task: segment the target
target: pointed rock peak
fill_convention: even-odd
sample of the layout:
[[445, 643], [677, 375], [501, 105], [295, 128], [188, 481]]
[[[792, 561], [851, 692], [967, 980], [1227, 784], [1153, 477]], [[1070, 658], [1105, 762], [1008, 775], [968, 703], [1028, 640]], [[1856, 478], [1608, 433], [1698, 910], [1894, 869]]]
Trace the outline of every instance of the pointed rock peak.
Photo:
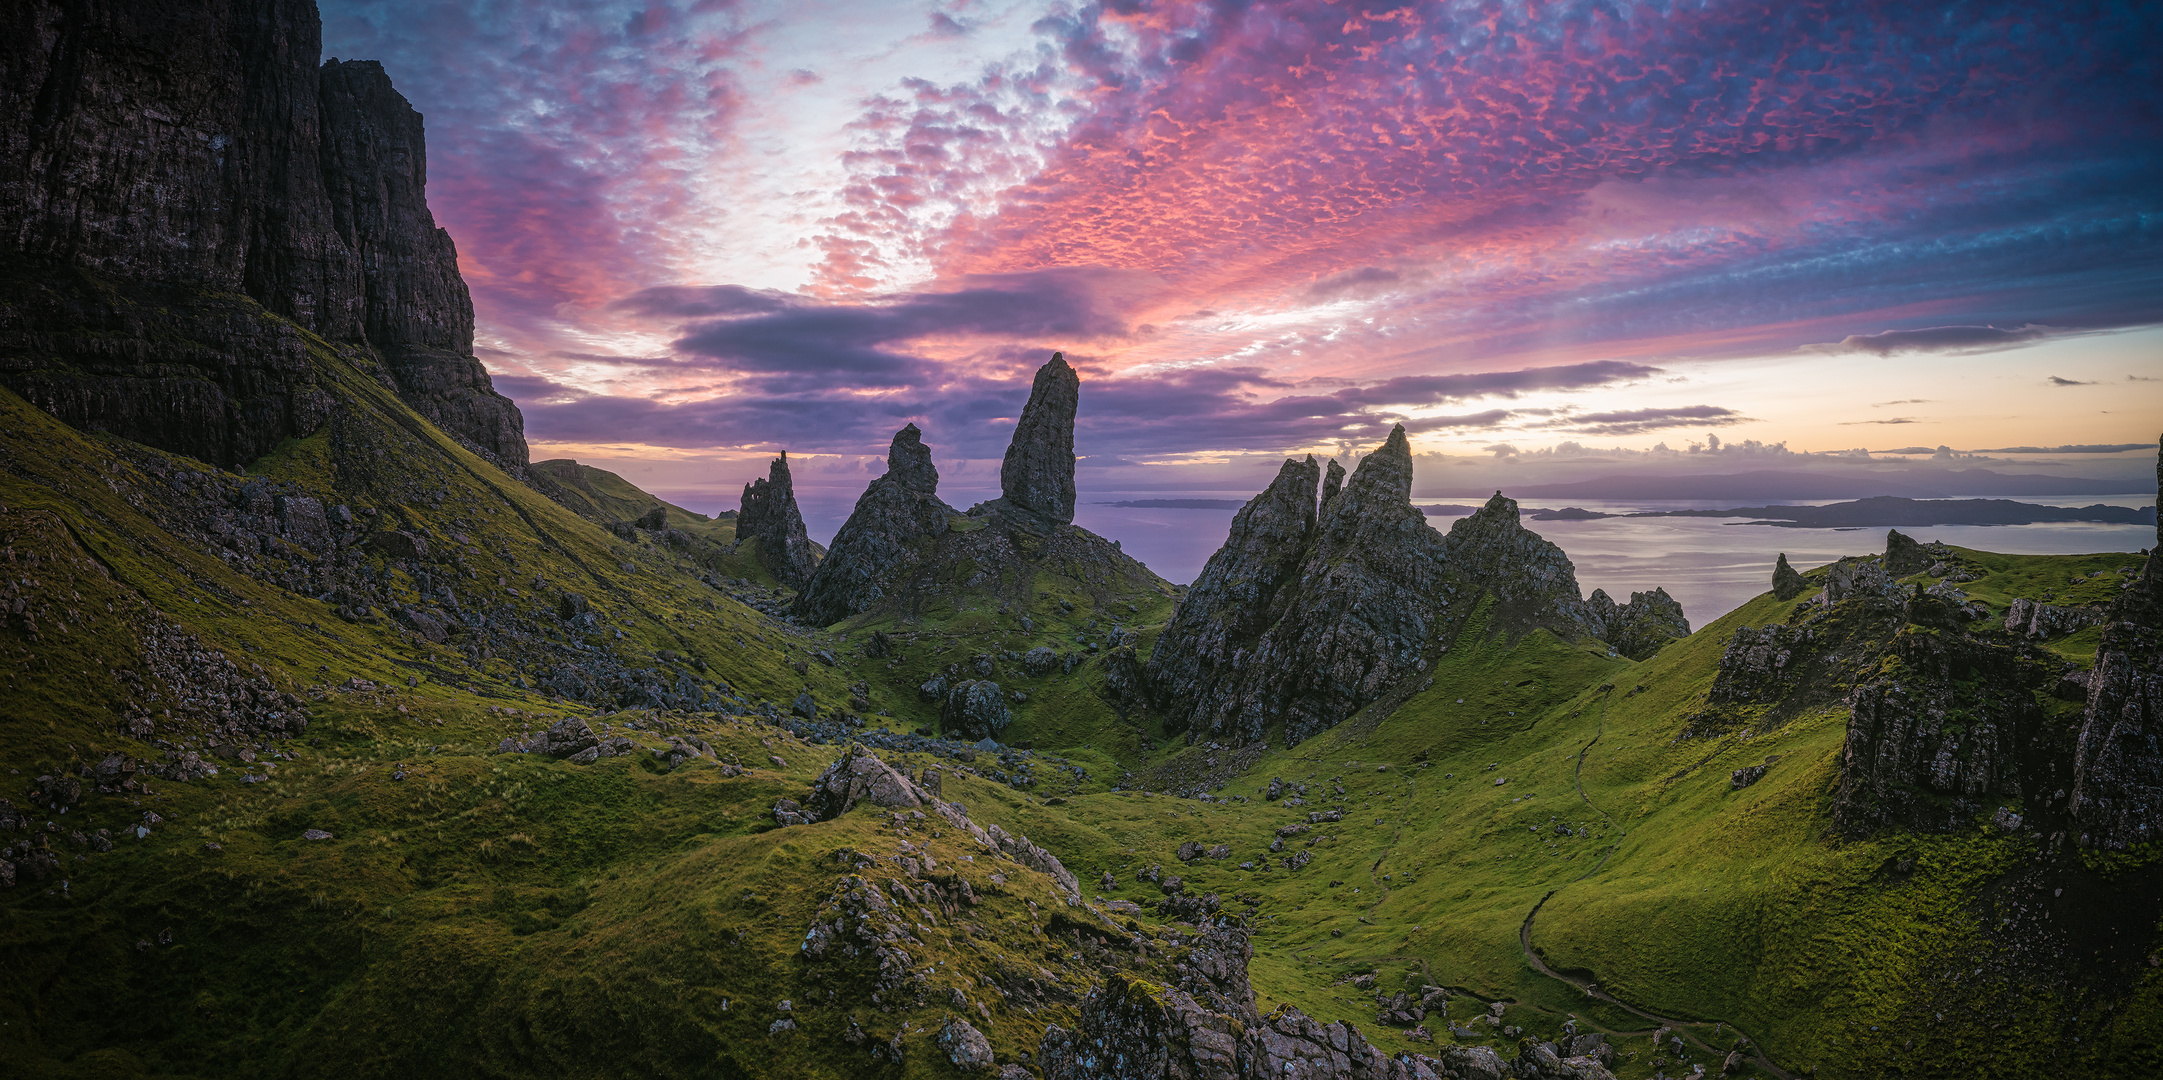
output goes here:
[[1807, 584], [1802, 575], [1793, 569], [1783, 552], [1777, 559], [1772, 578], [1772, 589], [1777, 599], [1783, 601], [1792, 599], [1807, 589]]
[[1354, 470], [1345, 490], [1347, 495], [1358, 495], [1357, 502], [1362, 509], [1388, 502], [1409, 502], [1413, 461], [1401, 423], [1395, 427], [1382, 445], [1362, 459]]
[[1393, 454], [1409, 458], [1411, 454], [1407, 435], [1401, 423], [1393, 426], [1392, 431], [1383, 444], [1376, 452]]
[[800, 511], [793, 492], [793, 480], [784, 454], [770, 461], [768, 477], [755, 480], [745, 486], [741, 498], [736, 530], [739, 541], [754, 540], [760, 558], [779, 581], [793, 588], [801, 588], [816, 568]]
[[1063, 354], [1057, 353], [1036, 372], [1030, 396], [1017, 424], [1001, 468], [1002, 497], [1009, 506], [1064, 524], [1073, 521], [1076, 498], [1073, 430], [1078, 404], [1079, 375], [1063, 360]]
[[1267, 489], [1256, 498], [1277, 501], [1293, 502], [1310, 499], [1320, 470], [1311, 454], [1303, 460], [1287, 458]]
[[1341, 491], [1345, 475], [1344, 467], [1333, 457], [1328, 462], [1322, 483], [1321, 504], [1325, 509], [1332, 503]]
[[939, 475], [932, 461], [930, 449], [922, 442], [920, 430], [911, 422], [896, 433], [890, 445], [886, 475], [913, 490], [930, 493], [936, 490]]

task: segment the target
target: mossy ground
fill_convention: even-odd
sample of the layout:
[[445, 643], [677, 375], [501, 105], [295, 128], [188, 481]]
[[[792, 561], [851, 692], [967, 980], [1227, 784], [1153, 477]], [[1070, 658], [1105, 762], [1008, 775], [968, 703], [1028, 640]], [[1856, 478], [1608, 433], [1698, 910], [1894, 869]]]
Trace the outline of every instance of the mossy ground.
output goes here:
[[[68, 430], [11, 395], [0, 395], [0, 526], [7, 572], [43, 606], [35, 636], [14, 620], [0, 634], [0, 762], [16, 802], [32, 776], [119, 750], [154, 759], [158, 750], [116, 732], [130, 692], [112, 673], [140, 665], [134, 623], [155, 610], [277, 686], [307, 695], [313, 720], [293, 759], [130, 795], [92, 794], [56, 823], [61, 877], [0, 893], [0, 1072], [30, 1076], [539, 1075], [740, 1076], [945, 1075], [928, 1039], [948, 1014], [968, 1016], [1014, 1061], [1101, 975], [1047, 879], [866, 809], [821, 824], [775, 829], [773, 800], [799, 796], [836, 748], [804, 745], [770, 723], [722, 714], [610, 713], [594, 723], [652, 746], [667, 732], [696, 733], [748, 772], [632, 756], [581, 765], [491, 751], [502, 736], [592, 709], [521, 687], [522, 670], [262, 583], [158, 527], [143, 449]], [[1501, 1000], [1506, 1024], [1551, 1037], [1567, 1019], [1614, 1034], [1624, 1078], [1653, 1074], [1650, 1023], [1534, 970], [1518, 943], [1524, 924], [1544, 959], [1725, 1049], [1738, 1026], [1782, 1066], [1826, 1076], [2038, 1075], [2061, 1066], [2120, 1076], [2155, 1067], [2163, 976], [2142, 976], [2112, 1006], [2045, 987], [1976, 980], [2015, 1007], [1927, 1026], [1953, 961], [1996, 946], [1978, 896], [2033, 855], [2028, 840], [1989, 832], [1835, 842], [1826, 825], [1845, 713], [1830, 706], [1763, 729], [1678, 741], [1735, 627], [1785, 620], [1799, 602], [1760, 598], [1639, 664], [1537, 631], [1513, 642], [1475, 621], [1409, 701], [1289, 748], [1274, 744], [1207, 802], [1115, 787], [1168, 762], [1207, 768], [1218, 749], [1164, 744], [1146, 717], [1120, 714], [1099, 694], [1110, 629], [1139, 631], [1143, 656], [1172, 609], [1170, 590], [1106, 590], [1082, 572], [1039, 571], [1021, 607], [959, 593], [946, 609], [807, 631], [770, 620], [702, 581], [697, 559], [649, 536], [622, 540], [467, 454], [325, 348], [321, 375], [345, 401], [346, 428], [289, 443], [251, 469], [377, 511], [389, 522], [467, 537], [460, 587], [496, 604], [549, 604], [560, 589], [586, 594], [608, 621], [581, 644], [646, 657], [665, 649], [698, 660], [749, 698], [845, 700], [860, 682], [896, 729], [937, 723], [914, 687], [949, 665], [1044, 645], [1088, 657], [1073, 673], [1031, 679], [1001, 659], [1001, 682], [1029, 693], [1004, 739], [1071, 762], [1022, 791], [942, 760], [946, 796], [1059, 854], [1094, 898], [1154, 901], [1150, 865], [1252, 917], [1259, 1002], [1354, 1022], [1391, 1052], [1429, 1048], [1373, 1021], [1373, 989], [1443, 984], [1459, 1024]], [[892, 858], [904, 842], [931, 850], [984, 900], [963, 913], [924, 911], [911, 952], [924, 998], [871, 1004], [862, 968], [805, 959], [804, 931], [858, 861]], [[2019, 595], [2077, 604], [2108, 598], [2130, 556], [2016, 557], [1971, 553], [1988, 576], [1962, 586], [1998, 611]], [[2111, 881], [2151, 872], [2156, 853], [2139, 851], [2086, 870]], [[64, 842], [66, 830], [106, 828], [123, 837], [103, 855]], [[1303, 806], [1261, 799], [1271, 776], [1308, 785]], [[1180, 863], [1174, 849], [1184, 841], [1228, 845], [1231, 857]], [[860, 651], [874, 629], [894, 637], [899, 654], [868, 660]], [[1762, 780], [1736, 791], [1728, 773], [1773, 759]], [[877, 1064], [868, 1049], [899, 1035], [903, 1064]], [[1270, 850], [1280, 827], [1342, 811]], [[148, 809], [163, 818], [142, 841], [123, 835]], [[983, 978], [1011, 989], [1035, 979], [1036, 998], [992, 994]], [[2048, 646], [2076, 659], [2094, 651], [2076, 635]], [[395, 468], [353, 451], [370, 444], [397, 453]], [[769, 1036], [783, 998], [798, 1029]], [[852, 1018], [874, 1042], [843, 1039]]]

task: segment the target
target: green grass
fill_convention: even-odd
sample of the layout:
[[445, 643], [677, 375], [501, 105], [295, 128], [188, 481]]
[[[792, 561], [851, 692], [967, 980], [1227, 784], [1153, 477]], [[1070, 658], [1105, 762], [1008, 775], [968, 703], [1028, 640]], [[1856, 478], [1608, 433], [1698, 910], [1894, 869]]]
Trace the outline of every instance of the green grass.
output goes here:
[[[0, 628], [0, 760], [17, 783], [118, 750], [154, 760], [160, 748], [122, 734], [149, 619], [169, 620], [268, 685], [307, 697], [312, 721], [295, 759], [129, 794], [91, 794], [50, 834], [67, 879], [0, 893], [0, 1074], [34, 1076], [532, 1075], [761, 1076], [945, 1075], [929, 1039], [948, 1014], [969, 1016], [1010, 1062], [1073, 1014], [1102, 962], [1048, 881], [937, 829], [861, 809], [830, 823], [775, 829], [773, 801], [798, 796], [838, 749], [805, 745], [770, 723], [727, 714], [608, 713], [519, 688], [512, 659], [333, 614], [329, 606], [255, 579], [160, 527], [159, 493], [209, 467], [67, 428], [8, 393], [0, 397], [0, 564], [33, 618]], [[1478, 613], [1417, 694], [1290, 748], [1276, 741], [1208, 803], [1131, 789], [1136, 776], [1203, 768], [1226, 751], [1166, 744], [1148, 717], [1120, 715], [1101, 695], [1110, 629], [1137, 630], [1143, 656], [1172, 612], [1172, 589], [1045, 560], [911, 613], [875, 612], [822, 631], [780, 625], [713, 588], [714, 552], [612, 534], [463, 451], [330, 347], [316, 348], [317, 377], [349, 404], [320, 432], [287, 443], [248, 469], [417, 532], [459, 557], [455, 588], [486, 606], [548, 606], [566, 589], [588, 597], [607, 622], [585, 642], [643, 664], [670, 649], [752, 698], [842, 703], [860, 684], [889, 727], [937, 726], [919, 683], [988, 653], [1003, 687], [1028, 693], [1004, 741], [1033, 746], [1034, 788], [993, 782], [994, 759], [896, 761], [944, 770], [946, 796], [1058, 853], [1093, 898], [1153, 904], [1152, 865], [1252, 918], [1259, 1003], [1352, 1022], [1389, 1052], [1432, 1048], [1373, 1022], [1373, 991], [1441, 984], [1460, 1024], [1500, 1000], [1507, 1024], [1550, 1038], [1568, 1020], [1613, 1034], [1628, 1080], [1653, 1075], [1651, 1024], [1534, 970], [1517, 935], [1544, 897], [1531, 939], [1544, 959], [1725, 1048], [1738, 1026], [1784, 1066], [1822, 1076], [2031, 1075], [2065, 1066], [2118, 1075], [2153, 1064], [2163, 976], [2147, 974], [2102, 1018], [2051, 988], [1946, 975], [1994, 948], [1977, 896], [2030, 855], [2029, 841], [1988, 832], [1835, 842], [1826, 816], [1846, 719], [1837, 703], [1700, 738], [1682, 739], [1736, 627], [1784, 621], [1803, 603], [1762, 596], [1639, 664], [1537, 631], [1511, 643]], [[911, 913], [916, 993], [872, 1003], [875, 965], [805, 959], [799, 945], [852, 875], [894, 881], [903, 843], [969, 883], [981, 904]], [[665, 772], [646, 754], [581, 765], [491, 752], [498, 740], [571, 714], [652, 747], [666, 731], [699, 734], [746, 775], [706, 761]], [[1986, 576], [1962, 586], [2000, 613], [2017, 596], [2092, 604], [2114, 595], [2126, 554], [2036, 557], [1960, 552]], [[1959, 1019], [1904, 1045], [1961, 981], [2019, 1006], [2009, 1020]], [[95, 855], [65, 839], [76, 828], [122, 833], [150, 808], [162, 817], [150, 836]], [[1032, 678], [1004, 657], [1042, 645], [1086, 658], [1072, 673]], [[2089, 868], [2109, 881], [2153, 872], [2158, 853], [2141, 850]], [[1304, 806], [1262, 800], [1270, 777], [1307, 784]], [[1323, 809], [1344, 814], [1267, 850], [1279, 829]], [[2092, 663], [2093, 633], [2047, 643], [2060, 657]], [[1178, 861], [1183, 841], [1228, 845], [1230, 858]], [[290, 550], [256, 564], [274, 580], [307, 558]], [[1762, 781], [1734, 791], [1730, 771], [1771, 760]], [[904, 1063], [875, 1065], [870, 1051], [899, 1034]], [[722, 521], [677, 526], [726, 547]], [[892, 657], [861, 656], [873, 630], [891, 636]], [[768, 1036], [785, 998], [798, 1031]], [[2085, 1049], [2042, 1065], [2076, 1029]], [[417, 583], [391, 572], [399, 597], [420, 603]]]

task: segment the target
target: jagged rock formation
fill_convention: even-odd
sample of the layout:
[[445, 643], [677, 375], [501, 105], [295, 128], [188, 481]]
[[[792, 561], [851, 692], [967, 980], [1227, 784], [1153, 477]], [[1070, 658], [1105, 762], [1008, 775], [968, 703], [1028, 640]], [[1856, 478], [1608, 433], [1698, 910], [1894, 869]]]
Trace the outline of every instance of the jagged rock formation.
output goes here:
[[1840, 759], [1841, 775], [1832, 806], [1833, 822], [1848, 835], [1865, 835], [1887, 826], [1943, 833], [1963, 827], [1994, 798], [2032, 799], [2038, 806], [2070, 783], [2071, 769], [2060, 732], [2036, 697], [2057, 680], [2054, 669], [2004, 646], [1953, 635], [1900, 633], [1887, 650], [1897, 662], [1895, 675], [1871, 679], [1850, 696], [1848, 729]]
[[1793, 569], [1784, 552], [1778, 556], [1772, 579], [1772, 590], [1777, 599], [1784, 601], [1793, 599], [1807, 589], [1807, 583], [1801, 574]]
[[960, 514], [936, 497], [937, 474], [913, 424], [897, 433], [887, 475], [872, 482], [792, 609], [803, 621], [824, 625], [877, 608], [909, 618], [966, 594], [991, 601], [1008, 610], [1027, 609], [1037, 601], [1036, 575], [1054, 574], [1098, 594], [1103, 604], [1122, 596], [1170, 593], [1171, 587], [1121, 551], [1116, 543], [1071, 525], [1074, 501], [1072, 435], [1078, 378], [1058, 355], [1040, 370], [1002, 473], [1006, 495]]
[[746, 485], [742, 494], [736, 532], [738, 542], [754, 541], [759, 559], [781, 584], [793, 589], [803, 589], [818, 565], [793, 492], [793, 482], [785, 451], [770, 463], [768, 477]]
[[311, 0], [220, 0], [191, 6], [26, 2], [0, 20], [0, 271], [10, 300], [0, 312], [0, 381], [76, 427], [108, 431], [224, 466], [251, 461], [284, 439], [313, 432], [334, 405], [317, 382], [300, 327], [353, 351], [418, 412], [510, 466], [526, 464], [521, 417], [472, 355], [472, 309], [448, 235], [436, 228], [425, 202], [425, 151], [419, 118], [373, 62], [318, 64], [321, 24]]
[[1629, 603], [1616, 606], [1603, 590], [1597, 589], [1585, 600], [1589, 617], [1598, 627], [1596, 635], [1608, 641], [1618, 652], [1635, 660], [1645, 660], [1671, 640], [1687, 636], [1691, 630], [1681, 606], [1660, 587], [1648, 592], [1633, 592]]
[[1068, 525], [1073, 521], [1076, 499], [1073, 429], [1078, 406], [1079, 377], [1059, 352], [1036, 372], [1031, 391], [1003, 461], [1001, 475], [1003, 508], [1035, 516], [1052, 525]]
[[1618, 633], [1642, 656], [1688, 628], [1677, 605], [1662, 591], [1634, 596], [1632, 605], [1616, 607], [1601, 592], [1593, 605], [1580, 598], [1572, 565], [1560, 549], [1521, 526], [1515, 502], [1500, 495], [1440, 535], [1410, 503], [1413, 457], [1401, 426], [1337, 488], [1341, 470], [1333, 461], [1317, 504], [1315, 461], [1287, 461], [1272, 484], [1238, 513], [1226, 543], [1210, 560], [1158, 641], [1143, 680], [1171, 730], [1254, 743], [1279, 722], [1292, 744], [1334, 725], [1429, 667], [1429, 650], [1445, 647], [1483, 596], [1493, 596], [1496, 629], [1515, 634], [1542, 626], [1570, 638]]
[[1565, 1057], [1560, 1046], [1533, 1042], [1515, 1062], [1506, 1062], [1489, 1047], [1443, 1046], [1436, 1055], [1401, 1053], [1394, 1056], [1372, 1045], [1351, 1022], [1320, 1023], [1287, 1004], [1264, 1016], [1257, 1011], [1247, 972], [1252, 950], [1243, 932], [1205, 927], [1187, 957], [1176, 985], [1161, 985], [1114, 973], [1084, 1000], [1073, 1032], [1051, 1024], [1041, 1039], [1037, 1055], [1046, 1080], [1074, 1080], [1110, 1076], [1142, 1080], [1279, 1080], [1286, 1077], [1353, 1080], [1438, 1080], [1442, 1077], [1489, 1080], [1517, 1077], [1526, 1080], [1612, 1080], [1612, 1073], [1593, 1056]]
[[[2106, 627], [2089, 680], [2090, 691], [2075, 744], [2071, 813], [2082, 844], [2121, 849], [2155, 839], [2163, 830], [2163, 523], [2159, 523], [2157, 536], [2140, 573], [2109, 608]], [[2157, 477], [2159, 497], [2163, 497], [2163, 446], [2159, 446]]]
[[937, 497], [938, 473], [914, 423], [898, 431], [890, 444], [887, 471], [871, 483], [836, 536], [826, 556], [806, 582], [793, 611], [807, 622], [823, 626], [871, 608], [897, 587], [913, 580], [913, 571], [923, 557], [923, 543], [947, 533], [957, 512]]
[[858, 743], [853, 743], [813, 781], [812, 789], [803, 802], [785, 798], [776, 802], [775, 817], [783, 826], [831, 820], [864, 803], [892, 809], [920, 808], [933, 812], [995, 854], [1045, 874], [1071, 901], [1080, 899], [1078, 879], [1052, 854], [1024, 836], [1013, 835], [995, 823], [979, 827], [959, 804], [944, 801]]
[[1886, 550], [1883, 557], [1885, 570], [1894, 578], [1904, 577], [1924, 570], [1936, 560], [1919, 542], [1893, 528], [1888, 532]]

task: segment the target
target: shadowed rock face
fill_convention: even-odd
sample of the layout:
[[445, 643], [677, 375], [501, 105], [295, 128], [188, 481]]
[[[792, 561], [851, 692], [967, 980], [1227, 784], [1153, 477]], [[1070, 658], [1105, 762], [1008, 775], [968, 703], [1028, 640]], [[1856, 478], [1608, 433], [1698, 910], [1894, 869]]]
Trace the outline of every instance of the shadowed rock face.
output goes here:
[[374, 63], [317, 65], [321, 24], [310, 0], [210, 0], [186, 5], [25, 2], [0, 18], [0, 267], [11, 303], [0, 319], [0, 380], [72, 425], [109, 431], [226, 466], [252, 460], [285, 438], [312, 432], [331, 408], [294, 326], [261, 319], [266, 309], [342, 347], [443, 428], [515, 466], [526, 462], [521, 419], [471, 354], [471, 308], [448, 236], [436, 229], [425, 203], [425, 155], [420, 120]]
[[1058, 352], [1036, 372], [1030, 396], [1017, 424], [1001, 468], [1002, 502], [1009, 508], [1023, 511], [1058, 525], [1072, 524], [1076, 500], [1073, 430], [1078, 406], [1079, 377]]
[[924, 543], [946, 532], [956, 512], [937, 497], [938, 473], [916, 427], [912, 423], [897, 432], [890, 446], [887, 472], [869, 485], [797, 599], [793, 612], [810, 624], [826, 625], [868, 609], [894, 589], [907, 584], [922, 557]]
[[[2163, 523], [2159, 523], [2156, 541], [2139, 575], [2110, 607], [2089, 686], [2090, 690], [2075, 747], [2071, 810], [2082, 844], [2120, 849], [2163, 837]], [[2157, 477], [2159, 497], [2163, 497], [2163, 446], [2159, 446]]]
[[785, 452], [770, 463], [769, 476], [746, 485], [741, 498], [737, 527], [738, 542], [755, 541], [761, 560], [782, 584], [801, 591], [816, 570], [816, 562], [794, 494], [792, 477]]
[[[1191, 739], [1222, 735], [1250, 743], [1281, 722], [1287, 742], [1298, 743], [1405, 685], [1430, 665], [1429, 651], [1445, 647], [1484, 594], [1495, 597], [1497, 628], [1516, 633], [1540, 625], [1568, 637], [1597, 636], [1608, 628], [1579, 597], [1572, 566], [1559, 549], [1521, 526], [1515, 502], [1498, 496], [1442, 536], [1410, 502], [1413, 457], [1401, 426], [1346, 479], [1333, 461], [1325, 479], [1313, 459], [1286, 462], [1273, 484], [1236, 515], [1227, 543], [1209, 562], [1156, 645], [1144, 677], [1171, 730], [1187, 730]], [[1644, 638], [1680, 620], [1679, 608], [1662, 593], [1624, 611], [1617, 623], [1645, 624]]]
[[338, 238], [343, 241], [362, 279], [360, 338], [377, 352], [402, 399], [440, 427], [464, 436], [514, 466], [527, 463], [521, 415], [513, 404], [494, 391], [489, 375], [473, 354], [473, 309], [450, 234], [436, 225], [426, 202], [426, 150], [422, 116], [397, 92], [378, 61], [331, 61], [320, 70], [322, 176]]

